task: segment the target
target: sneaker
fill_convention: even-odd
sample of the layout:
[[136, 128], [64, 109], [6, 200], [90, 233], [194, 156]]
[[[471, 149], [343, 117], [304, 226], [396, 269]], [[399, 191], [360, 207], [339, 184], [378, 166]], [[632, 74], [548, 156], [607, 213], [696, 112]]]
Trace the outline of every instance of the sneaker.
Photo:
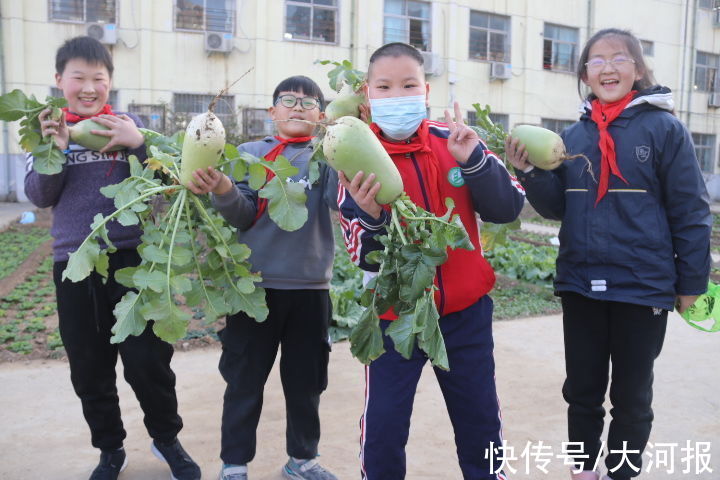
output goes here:
[[155, 456], [169, 465], [171, 472], [171, 480], [201, 480], [201, 471], [199, 466], [194, 462], [183, 448], [176, 438], [171, 444], [162, 444], [155, 441], [152, 442], [151, 451]]
[[92, 473], [89, 480], [116, 480], [118, 476], [126, 467], [128, 463], [125, 451], [121, 447], [121, 449], [110, 451], [101, 451], [100, 460], [97, 466]]
[[308, 460], [300, 463], [297, 462], [291, 457], [282, 469], [283, 478], [297, 480], [337, 480], [337, 477], [323, 468], [315, 459]]
[[218, 480], [248, 480], [247, 470], [247, 466], [245, 465], [223, 464], [223, 466]]

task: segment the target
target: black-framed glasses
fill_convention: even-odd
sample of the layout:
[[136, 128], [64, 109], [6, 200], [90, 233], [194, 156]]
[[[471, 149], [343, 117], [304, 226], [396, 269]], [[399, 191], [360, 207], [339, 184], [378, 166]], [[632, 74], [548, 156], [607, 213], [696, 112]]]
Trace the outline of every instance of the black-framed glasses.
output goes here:
[[285, 107], [290, 108], [294, 108], [297, 104], [299, 102], [302, 108], [306, 110], [311, 110], [315, 108], [319, 108], [319, 99], [311, 96], [300, 97], [290, 94], [285, 94], [278, 97], [275, 104], [280, 104]]
[[622, 69], [623, 67], [635, 64], [635, 60], [628, 58], [624, 56], [618, 56], [608, 60], [599, 58], [595, 58], [585, 63], [585, 65], [588, 71], [601, 71], [607, 64], [611, 65], [614, 69]]

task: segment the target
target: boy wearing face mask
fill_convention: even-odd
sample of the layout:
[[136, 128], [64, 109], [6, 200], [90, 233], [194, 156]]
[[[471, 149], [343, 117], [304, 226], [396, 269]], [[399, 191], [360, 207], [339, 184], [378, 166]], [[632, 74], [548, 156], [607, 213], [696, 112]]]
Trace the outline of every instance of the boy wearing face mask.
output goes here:
[[[492, 450], [502, 443], [500, 413], [495, 389], [492, 329], [492, 301], [488, 295], [495, 281], [493, 270], [482, 254], [476, 217], [495, 223], [509, 223], [517, 217], [524, 203], [524, 190], [472, 129], [463, 124], [459, 105], [455, 104], [455, 121], [445, 112], [446, 124], [425, 119], [429, 87], [425, 80], [422, 55], [413, 46], [393, 42], [378, 49], [370, 58], [366, 93], [374, 123], [371, 127], [399, 170], [407, 193], [413, 202], [439, 216], [446, 212], [445, 199], [451, 197], [476, 250], [470, 251], [460, 249], [448, 251], [448, 261], [437, 269], [435, 283], [438, 288], [435, 298], [449, 359], [450, 371], [435, 370], [454, 429], [460, 467], [466, 479], [505, 479]], [[366, 401], [361, 423], [361, 470], [364, 478], [375, 480], [397, 480], [405, 477], [405, 452], [415, 389], [427, 357], [416, 345], [410, 360], [405, 359], [395, 349], [389, 336], [384, 336], [385, 353], [366, 367]], [[390, 212], [374, 200], [380, 186], [371, 173], [365, 180], [363, 171], [350, 180], [340, 172], [339, 200], [346, 244], [354, 262], [366, 272], [376, 272], [379, 265], [366, 262], [368, 252], [384, 248], [377, 238], [386, 233], [385, 227], [390, 221]], [[380, 317], [383, 332], [395, 316], [389, 311]]]

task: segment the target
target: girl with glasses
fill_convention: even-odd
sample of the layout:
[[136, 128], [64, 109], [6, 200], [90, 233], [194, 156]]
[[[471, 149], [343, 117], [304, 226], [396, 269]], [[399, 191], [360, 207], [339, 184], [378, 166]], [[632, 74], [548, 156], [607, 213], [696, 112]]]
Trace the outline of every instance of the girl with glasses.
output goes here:
[[562, 299], [566, 373], [562, 394], [568, 403], [568, 435], [576, 447], [574, 480], [598, 480], [605, 411], [603, 405], [610, 376], [611, 419], [605, 448], [610, 454], [605, 457], [606, 479], [627, 480], [642, 473], [642, 455], [651, 432], [653, 365], [662, 348], [669, 310], [684, 311], [708, 287], [711, 219], [708, 197], [689, 132], [674, 114], [671, 90], [656, 84], [644, 61], [639, 40], [628, 31], [607, 28], [596, 33], [584, 47], [577, 72], [579, 92], [582, 83], [589, 88], [580, 120], [561, 134], [569, 154], [583, 154], [591, 160], [594, 177], [588, 173], [585, 158], [569, 160], [551, 172], [534, 168], [528, 163], [525, 148], [510, 138], [506, 150], [533, 207], [544, 217], [562, 221], [555, 287]]

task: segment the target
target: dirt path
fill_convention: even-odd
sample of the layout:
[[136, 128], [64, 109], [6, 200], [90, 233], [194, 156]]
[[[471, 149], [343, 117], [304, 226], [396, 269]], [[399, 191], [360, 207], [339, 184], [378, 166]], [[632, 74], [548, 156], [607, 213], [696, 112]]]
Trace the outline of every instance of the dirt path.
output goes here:
[[[67, 364], [62, 361], [49, 360], [0, 365], [0, 478], [12, 480], [25, 478], [58, 480], [87, 479], [98, 455], [89, 445], [89, 437], [78, 402], [71, 389]], [[720, 362], [720, 334], [699, 333], [687, 326], [678, 316], [671, 314], [666, 343], [656, 367], [655, 410], [656, 419], [651, 441], [677, 443], [674, 475], [655, 468], [639, 478], [653, 480], [689, 479], [716, 480], [720, 478], [720, 388], [717, 366]], [[564, 368], [560, 318], [556, 316], [495, 323], [497, 377], [505, 424], [504, 434], [519, 460], [510, 464], [517, 470], [511, 479], [568, 479], [562, 459], [552, 458], [545, 475], [531, 462], [528, 474], [521, 454], [527, 443], [543, 441], [556, 456], [565, 437], [565, 405], [560, 394]], [[219, 428], [223, 383], [216, 369], [220, 351], [217, 347], [177, 353], [172, 364], [178, 376], [178, 393], [185, 426], [180, 439], [201, 466], [207, 479], [216, 478], [218, 472]], [[323, 432], [320, 460], [343, 479], [358, 478], [358, 419], [362, 411], [363, 370], [350, 355], [347, 343], [335, 345], [331, 360], [330, 386], [321, 403]], [[408, 479], [458, 479], [462, 477], [456, 464], [451, 427], [432, 370], [426, 369], [419, 385], [408, 452]], [[257, 456], [250, 468], [252, 480], [280, 480], [279, 467], [284, 461], [284, 409], [279, 377], [275, 370], [266, 388], [265, 407], [260, 423]], [[125, 381], [119, 381], [120, 398], [128, 435], [126, 443], [130, 464], [120, 479], [167, 480], [167, 469], [149, 452], [149, 441], [137, 402]], [[712, 442], [710, 465], [715, 473], [682, 474], [684, 455], [679, 451], [689, 442]], [[690, 465], [695, 473], [695, 458]]]

